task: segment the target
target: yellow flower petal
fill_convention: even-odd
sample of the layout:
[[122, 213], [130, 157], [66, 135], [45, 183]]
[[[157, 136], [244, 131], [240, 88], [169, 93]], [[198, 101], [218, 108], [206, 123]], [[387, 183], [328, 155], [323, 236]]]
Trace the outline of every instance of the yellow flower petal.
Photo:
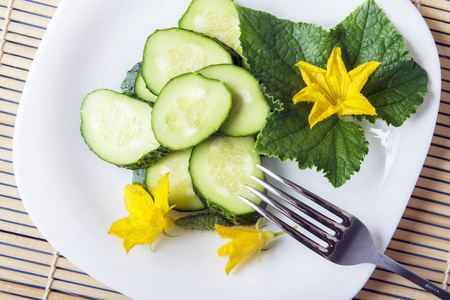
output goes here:
[[380, 62], [372, 61], [373, 62], [368, 62], [361, 65], [354, 69], [349, 72], [349, 76], [351, 81], [350, 87], [351, 87], [355, 90], [350, 92], [360, 92], [366, 83], [370, 75], [377, 69], [380, 64]]
[[216, 223], [215, 228], [219, 235], [224, 239], [235, 239], [239, 238], [246, 239], [252, 239], [260, 233], [261, 233], [261, 231], [256, 229], [243, 227], [230, 227], [222, 226], [217, 224]]
[[131, 216], [126, 217], [128, 218], [123, 218], [113, 223], [110, 228], [109, 232], [123, 239], [123, 245], [127, 253], [128, 253], [130, 249], [134, 247], [135, 245], [151, 243], [157, 239], [158, 233], [162, 230], [161, 226], [154, 226], [148, 222], [142, 220], [136, 219]]
[[327, 70], [325, 70], [302, 61], [296, 64], [300, 69], [303, 79], [307, 86], [298, 92], [292, 99], [294, 103], [303, 102], [314, 102], [308, 121], [311, 127], [334, 114], [345, 115], [360, 115], [364, 114], [371, 115], [376, 115], [375, 109], [371, 104], [360, 92], [370, 76], [380, 64], [379, 62], [368, 62], [348, 72], [342, 59], [341, 48], [334, 48], [327, 63]]
[[175, 224], [174, 219], [171, 217], [166, 215], [164, 218], [164, 222], [163, 229], [166, 230], [170, 230]]
[[151, 219], [153, 215], [154, 211], [154, 205], [153, 200], [149, 193], [140, 185], [134, 184], [136, 185], [127, 185], [124, 190], [125, 198], [124, 200], [127, 211], [135, 218], [144, 220], [147, 219]]
[[111, 225], [109, 230], [108, 233], [111, 233], [117, 236], [118, 237], [123, 239], [128, 231], [128, 223], [127, 218], [123, 218], [117, 221], [116, 221]]
[[341, 100], [345, 99], [345, 94], [350, 82], [350, 78], [348, 74], [344, 63], [341, 57], [341, 48], [334, 48], [328, 61], [327, 65], [326, 84], [324, 88], [327, 92], [328, 97], [330, 101], [334, 105], [338, 105]]
[[168, 202], [169, 186], [169, 176], [168, 178], [169, 173], [164, 174], [166, 175], [161, 176], [161, 178], [157, 183], [157, 187], [153, 190], [151, 192], [154, 198], [156, 208], [159, 210], [160, 214], [166, 214], [170, 209]]
[[249, 228], [226, 227], [219, 225], [215, 225], [216, 230], [222, 238], [227, 239], [232, 239], [232, 240], [218, 249], [218, 255], [222, 257], [228, 254], [229, 258], [227, 263], [225, 269], [227, 275], [240, 263], [252, 254], [260, 249], [264, 244], [272, 241], [275, 235], [271, 232], [263, 232], [257, 229]]
[[259, 243], [257, 244], [247, 243], [249, 244], [242, 244], [238, 246], [237, 248], [235, 244], [234, 247], [231, 247], [229, 253], [229, 258], [225, 267], [225, 271], [227, 275], [240, 263], [242, 262], [252, 254], [256, 252], [256, 251], [263, 245]]
[[130, 225], [128, 233], [123, 240], [123, 245], [127, 253], [130, 249], [136, 245], [149, 244], [153, 242], [157, 239], [159, 232], [163, 231], [161, 227], [155, 227], [150, 224], [149, 223], [134, 219], [130, 219]]
[[339, 107], [333, 105], [329, 105], [325, 104], [321, 105], [323, 102], [316, 101], [315, 104], [312, 109], [308, 119], [310, 126], [311, 127], [312, 127], [318, 123], [338, 112]]
[[[294, 103], [303, 102], [309, 102], [324, 101], [328, 101], [328, 100], [324, 94], [318, 91], [312, 86], [311, 87], [307, 87], [299, 91], [292, 99]], [[316, 86], [316, 84], [313, 85]]]
[[218, 249], [218, 254], [221, 258], [222, 257], [228, 254], [230, 250], [231, 245], [229, 244], [231, 243], [228, 243], [222, 246]]
[[329, 59], [327, 62], [327, 77], [333, 76], [332, 77], [348, 76], [348, 73], [344, 63], [342, 59], [342, 53], [341, 48], [337, 47], [333, 49]]
[[157, 239], [159, 233], [165, 230], [169, 230], [173, 225], [173, 219], [166, 215], [170, 208], [168, 202], [168, 194], [169, 188], [168, 175], [162, 177], [153, 193], [155, 201], [151, 196], [141, 185], [127, 185], [125, 188], [125, 202], [126, 208], [130, 214], [128, 217], [120, 219], [112, 224], [108, 233], [111, 233], [123, 239], [123, 246], [127, 252], [136, 245], [143, 244], [149, 244], [153, 242]]
[[339, 107], [339, 111], [337, 111], [339, 114], [344, 115], [359, 115], [363, 114], [370, 115], [375, 115], [376, 113], [375, 109], [367, 99], [366, 97], [359, 93], [353, 95]]
[[307, 86], [309, 86], [314, 83], [318, 83], [317, 78], [325, 75], [327, 71], [321, 68], [305, 62], [301, 61], [296, 64], [296, 65], [300, 70], [304, 81]]

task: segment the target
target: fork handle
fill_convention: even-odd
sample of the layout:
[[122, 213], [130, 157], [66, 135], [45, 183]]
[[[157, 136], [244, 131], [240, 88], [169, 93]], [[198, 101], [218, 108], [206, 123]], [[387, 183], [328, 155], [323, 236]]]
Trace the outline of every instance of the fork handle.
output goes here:
[[380, 266], [397, 274], [402, 276], [410, 281], [414, 283], [441, 299], [450, 299], [450, 293], [444, 289], [434, 284], [404, 267], [400, 264], [395, 261], [384, 254], [380, 253], [380, 257], [375, 263]]

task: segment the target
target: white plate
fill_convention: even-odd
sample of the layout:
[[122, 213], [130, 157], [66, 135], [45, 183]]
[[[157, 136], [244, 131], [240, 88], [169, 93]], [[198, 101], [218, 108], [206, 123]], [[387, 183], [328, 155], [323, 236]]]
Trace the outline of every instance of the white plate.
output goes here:
[[[226, 258], [218, 258], [217, 249], [226, 242], [213, 233], [186, 233], [176, 239], [162, 238], [154, 244], [155, 254], [146, 246], [136, 246], [127, 256], [118, 237], [106, 234], [112, 222], [127, 215], [123, 203], [123, 187], [130, 182], [131, 172], [103, 162], [88, 150], [79, 133], [79, 108], [84, 95], [98, 87], [118, 90], [127, 70], [140, 59], [146, 37], [156, 29], [176, 26], [178, 19], [188, 6], [189, 0], [152, 1], [148, 0], [66, 0], [61, 2], [35, 58], [21, 101], [14, 136], [14, 160], [15, 174], [21, 197], [34, 223], [53, 246], [81, 269], [110, 287], [136, 299], [210, 298], [218, 299], [350, 299], [361, 289], [373, 271], [373, 265], [343, 267], [327, 262], [287, 236], [278, 239], [270, 250], [262, 254], [261, 263], [254, 259], [235, 270], [227, 277], [224, 271]], [[294, 164], [285, 164], [281, 167], [273, 160], [266, 162], [269, 167], [301, 183], [360, 217], [369, 227], [379, 248], [384, 249], [393, 235], [418, 177], [430, 143], [438, 110], [440, 90], [440, 68], [435, 44], [426, 24], [409, 0], [378, 0], [379, 4], [405, 38], [414, 58], [427, 70], [430, 78], [429, 93], [419, 111], [400, 128], [388, 128], [381, 122], [366, 130], [370, 144], [370, 151], [359, 172], [343, 188], [333, 189], [322, 175], [312, 170], [299, 171]], [[364, 1], [304, 0], [240, 0], [242, 5], [271, 12], [279, 17], [318, 23], [330, 29]]]

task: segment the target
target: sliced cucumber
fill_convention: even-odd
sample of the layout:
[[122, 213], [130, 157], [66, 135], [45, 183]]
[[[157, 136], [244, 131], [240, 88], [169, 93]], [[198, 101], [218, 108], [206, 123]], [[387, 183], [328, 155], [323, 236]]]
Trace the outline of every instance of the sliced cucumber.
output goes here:
[[155, 163], [162, 157], [172, 152], [172, 151], [161, 146], [157, 141], [154, 136], [151, 125], [151, 114], [152, 110], [151, 106], [147, 103], [113, 91], [104, 89], [98, 89], [87, 95], [84, 99], [80, 109], [81, 121], [80, 131], [85, 141], [91, 150], [100, 158], [110, 163], [123, 167], [134, 169], [147, 167]]
[[237, 197], [241, 195], [259, 204], [261, 200], [249, 192], [244, 185], [249, 185], [259, 190], [263, 190], [261, 186], [254, 182], [249, 175], [253, 175], [263, 179], [263, 172], [255, 166], [261, 163], [260, 156], [253, 151], [255, 141], [253, 137], [230, 137], [214, 135], [202, 143], [193, 148], [190, 160], [189, 169], [193, 183], [194, 189], [210, 211], [221, 215], [235, 224], [252, 224], [260, 217], [253, 209]]
[[187, 10], [179, 21], [179, 27], [195, 31], [217, 39], [228, 45], [240, 55], [242, 54], [242, 50], [239, 39], [240, 34], [239, 21], [237, 13], [231, 0], [193, 0]]
[[266, 118], [270, 112], [270, 108], [262, 92], [259, 84], [255, 77], [249, 72], [242, 68], [234, 65], [226, 64], [209, 66], [200, 70], [199, 73], [207, 77], [224, 81], [233, 95], [233, 105], [228, 119], [219, 129], [220, 133], [231, 136], [245, 136], [257, 134], [265, 124]]
[[217, 131], [224, 122], [228, 116], [232, 106], [232, 94], [223, 82], [213, 79], [207, 78], [200, 74], [194, 73], [187, 73], [176, 77], [169, 81], [163, 88], [154, 105], [152, 113], [152, 125], [155, 136], [161, 145], [174, 150], [179, 150], [188, 148], [198, 144]]
[[158, 95], [165, 84], [172, 78], [184, 73], [196, 71], [208, 65], [224, 63], [233, 63], [232, 57], [228, 51], [217, 42], [210, 38], [192, 31], [178, 28], [169, 28], [156, 31], [148, 37], [144, 50], [142, 68], [142, 76], [147, 86], [152, 93]]
[[127, 73], [126, 76], [121, 85], [122, 93], [132, 97], [136, 97], [149, 102], [154, 102], [157, 96], [151, 93], [147, 88], [145, 82], [142, 77], [141, 72], [141, 62], [137, 62]]
[[152, 93], [148, 89], [144, 80], [140, 71], [136, 78], [136, 80], [134, 86], [134, 91], [137, 97], [146, 101], [154, 103], [156, 100], [157, 96]]
[[194, 211], [201, 210], [205, 208], [202, 202], [194, 192], [188, 168], [192, 147], [181, 151], [177, 151], [163, 158], [154, 165], [147, 169], [145, 177], [145, 184], [148, 189], [155, 189], [158, 181], [162, 175], [169, 173], [169, 205], [175, 205], [174, 210], [181, 211]]

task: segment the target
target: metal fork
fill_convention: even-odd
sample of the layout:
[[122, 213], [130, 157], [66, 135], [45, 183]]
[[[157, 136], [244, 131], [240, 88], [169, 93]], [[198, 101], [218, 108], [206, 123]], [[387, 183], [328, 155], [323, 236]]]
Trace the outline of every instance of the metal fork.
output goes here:
[[332, 233], [314, 224], [272, 198], [254, 188], [246, 186], [249, 190], [267, 204], [326, 243], [321, 244], [303, 234], [277, 217], [266, 209], [242, 196], [238, 196], [264, 217], [272, 222], [288, 234], [329, 261], [342, 265], [354, 265], [364, 263], [371, 263], [384, 268], [404, 277], [429, 292], [442, 299], [450, 299], [450, 293], [444, 289], [434, 284], [404, 267], [378, 250], [367, 227], [355, 216], [294, 183], [261, 166], [258, 166], [263, 172], [283, 185], [304, 196], [338, 217], [338, 221], [323, 214], [256, 176], [250, 177], [278, 197], [284, 200], [292, 206], [330, 229]]

